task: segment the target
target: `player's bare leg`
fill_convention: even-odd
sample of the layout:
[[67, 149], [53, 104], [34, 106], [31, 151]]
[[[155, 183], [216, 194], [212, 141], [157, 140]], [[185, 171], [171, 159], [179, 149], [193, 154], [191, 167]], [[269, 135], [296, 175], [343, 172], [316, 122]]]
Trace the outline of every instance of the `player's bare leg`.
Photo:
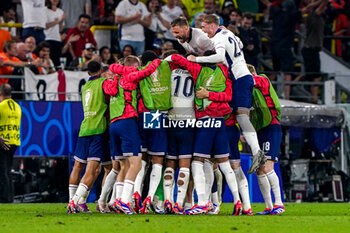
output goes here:
[[238, 188], [235, 174], [231, 167], [228, 156], [224, 158], [217, 158], [216, 160], [218, 164], [220, 169], [224, 175], [228, 185], [232, 193], [234, 202], [235, 203], [233, 213], [233, 215], [241, 215], [242, 211], [242, 206], [240, 201], [240, 197], [238, 192]]
[[[259, 214], [257, 215], [274, 214], [280, 214], [284, 212], [285, 212], [285, 210], [281, 197], [281, 192], [279, 183], [279, 179], [277, 175], [274, 170], [274, 161], [270, 160], [268, 160], [265, 164], [260, 167], [257, 171], [258, 180], [260, 189], [262, 193], [265, 203], [266, 207], [264, 211], [256, 214]], [[271, 195], [271, 188], [275, 198], [275, 205], [273, 206]]]
[[177, 167], [177, 161], [173, 159], [167, 159], [166, 164], [166, 168], [163, 175], [163, 183], [164, 197], [165, 203], [164, 201], [165, 213], [170, 214], [173, 212], [172, 208], [173, 202], [172, 204], [173, 199], [172, 195], [173, 193], [173, 189], [174, 177], [175, 171]]
[[[117, 162], [113, 160], [112, 164], [111, 164], [107, 167], [109, 168], [110, 166], [111, 170], [107, 176], [104, 177], [106, 177], [102, 187], [101, 194], [98, 201], [96, 209], [100, 212], [102, 213], [106, 213], [110, 212], [110, 209], [107, 204], [107, 199], [111, 191], [114, 187], [118, 173], [119, 166]], [[114, 197], [113, 203], [115, 199], [115, 194], [112, 193], [112, 195], [111, 199], [113, 199]], [[113, 169], [112, 167], [113, 165]]]
[[102, 180], [102, 186], [104, 185], [105, 181], [106, 178], [111, 171], [112, 169], [112, 163], [107, 164], [103, 165], [102, 165], [104, 172], [104, 176]]
[[201, 157], [195, 156], [191, 164], [192, 174], [198, 198], [198, 204], [194, 205], [190, 210], [184, 212], [184, 214], [202, 214], [202, 213], [206, 214], [208, 211], [208, 201], [206, 191], [206, 184], [204, 168], [204, 157]]
[[[80, 208], [83, 211], [81, 212], [86, 212], [91, 213], [91, 212], [88, 207], [86, 203], [87, 203], [87, 199], [90, 193], [90, 190], [87, 192], [79, 199], [78, 204]], [[96, 171], [94, 178], [96, 179], [92, 182], [95, 183], [95, 181], [101, 172], [102, 168], [101, 170], [101, 163], [100, 166], [97, 167], [95, 173]]]
[[190, 181], [190, 170], [191, 158], [183, 158], [179, 160], [179, 171], [177, 183], [178, 187], [177, 198], [176, 202], [173, 208], [173, 212], [177, 214], [182, 214], [184, 211], [184, 204], [187, 193], [189, 197], [187, 201], [191, 203], [190, 208], [192, 207], [192, 199], [193, 185], [193, 181], [190, 190], [188, 189]]
[[[133, 212], [130, 207], [131, 199], [133, 193], [134, 183], [135, 180], [137, 175], [141, 168], [141, 162], [142, 156], [129, 156], [126, 160], [128, 161], [129, 165], [129, 167], [125, 174], [124, 185], [121, 197], [119, 202], [122, 208], [123, 208], [123, 212], [127, 214], [133, 214]], [[126, 209], [126, 206], [123, 205], [128, 205]], [[117, 180], [120, 177], [118, 176]], [[127, 161], [123, 162], [124, 163]]]
[[77, 204], [82, 196], [87, 195], [88, 192], [91, 188], [96, 178], [96, 169], [100, 166], [100, 162], [98, 161], [88, 161], [88, 162], [85, 173], [79, 184], [78, 188], [75, 194], [70, 202], [68, 206], [68, 212], [71, 213], [79, 212], [79, 207]]
[[239, 162], [231, 162], [231, 167], [235, 173], [239, 192], [242, 198], [243, 206], [243, 215], [253, 215], [253, 213], [251, 207], [250, 199], [249, 194], [248, 182], [246, 177], [241, 167], [241, 163]]
[[217, 190], [218, 200], [219, 204], [222, 203], [222, 191], [223, 181], [223, 177], [221, 172], [218, 167], [218, 165], [216, 162], [214, 165], [214, 172], [217, 183]]
[[162, 176], [162, 172], [163, 162], [164, 156], [160, 156], [152, 155], [152, 169], [150, 177], [149, 189], [147, 197], [144, 201], [143, 204], [143, 206], [140, 211], [141, 213], [146, 214], [149, 212], [149, 209], [153, 201], [154, 195], [157, 189], [160, 182]]
[[142, 155], [141, 168], [137, 176], [135, 181], [133, 198], [134, 206], [134, 210], [137, 214], [139, 211], [142, 207], [142, 191], [145, 174], [147, 166], [148, 157], [147, 153], [142, 153]]
[[80, 176], [86, 164], [87, 163], [82, 163], [76, 160], [75, 161], [75, 162], [69, 178], [69, 199], [70, 201], [73, 197], [78, 187], [80, 179]]
[[256, 131], [250, 121], [249, 116], [249, 110], [245, 108], [240, 108], [236, 111], [237, 113], [236, 118], [239, 125], [242, 131], [242, 133], [244, 137], [251, 149], [253, 157], [252, 162], [252, 164], [247, 174], [251, 174], [255, 172], [258, 168], [258, 167], [266, 162], [265, 154], [264, 153], [260, 148], [258, 140]]
[[207, 196], [208, 201], [210, 201], [210, 206], [209, 210], [211, 210], [213, 207], [211, 203], [211, 192], [214, 181], [214, 175], [213, 162], [208, 159], [205, 159], [204, 162], [204, 167], [203, 165], [205, 176], [206, 185], [205, 186], [206, 190], [205, 192]]
[[[219, 191], [218, 193], [219, 187], [219, 185], [218, 180], [216, 174], [219, 170], [219, 173], [222, 177], [221, 173], [218, 168], [218, 164], [213, 159], [213, 183], [210, 188], [209, 193], [210, 191], [210, 200], [212, 204], [212, 208], [210, 209], [209, 207], [209, 211], [208, 214], [213, 215], [219, 214], [220, 210]], [[221, 177], [221, 181], [222, 183], [222, 179]]]
[[119, 160], [114, 160], [113, 158], [112, 163], [112, 171], [116, 172], [117, 170], [117, 173], [115, 177], [114, 182], [112, 185], [113, 188], [112, 193], [109, 200], [108, 205], [110, 208], [111, 209], [116, 199], [117, 187], [117, 177], [120, 171], [120, 164]]
[[189, 183], [188, 186], [186, 194], [184, 208], [183, 206], [184, 211], [186, 211], [190, 209], [194, 206], [194, 183], [192, 175], [190, 175]]

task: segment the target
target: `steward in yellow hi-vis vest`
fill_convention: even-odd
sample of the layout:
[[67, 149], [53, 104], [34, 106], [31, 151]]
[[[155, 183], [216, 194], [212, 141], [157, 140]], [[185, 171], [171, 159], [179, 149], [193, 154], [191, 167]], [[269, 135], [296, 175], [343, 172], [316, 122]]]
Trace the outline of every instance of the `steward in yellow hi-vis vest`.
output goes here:
[[[20, 144], [20, 129], [21, 117], [22, 113], [21, 108], [13, 99], [9, 98], [6, 98], [0, 102], [0, 137], [1, 137], [9, 142], [7, 142], [8, 145], [12, 145], [19, 146]], [[0, 100], [1, 100], [1, 96], [0, 95]]]
[[0, 203], [9, 203], [13, 202], [13, 187], [11, 173], [12, 166], [13, 156], [17, 148], [20, 144], [20, 125], [22, 113], [21, 108], [11, 97], [11, 86], [5, 82], [4, 84], [0, 85]]

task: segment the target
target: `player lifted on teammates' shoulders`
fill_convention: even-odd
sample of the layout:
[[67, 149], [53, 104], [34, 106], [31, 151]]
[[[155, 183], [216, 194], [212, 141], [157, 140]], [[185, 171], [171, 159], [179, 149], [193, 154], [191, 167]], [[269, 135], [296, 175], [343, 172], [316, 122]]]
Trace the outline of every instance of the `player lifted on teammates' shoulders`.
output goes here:
[[242, 132], [252, 151], [253, 157], [252, 164], [248, 172], [250, 174], [255, 172], [258, 167], [266, 162], [266, 159], [263, 152], [260, 148], [256, 132], [249, 119], [249, 113], [251, 106], [252, 93], [254, 84], [252, 76], [247, 68], [242, 49], [242, 44], [239, 38], [234, 35], [231, 31], [219, 29], [219, 20], [217, 16], [210, 14], [212, 15], [206, 15], [202, 23], [202, 30], [211, 38], [214, 43], [216, 54], [209, 56], [202, 56], [198, 57], [192, 56], [187, 57], [190, 61], [204, 63], [215, 63], [222, 62], [228, 66], [233, 84], [233, 95], [231, 103], [231, 107], [237, 111], [237, 120]]

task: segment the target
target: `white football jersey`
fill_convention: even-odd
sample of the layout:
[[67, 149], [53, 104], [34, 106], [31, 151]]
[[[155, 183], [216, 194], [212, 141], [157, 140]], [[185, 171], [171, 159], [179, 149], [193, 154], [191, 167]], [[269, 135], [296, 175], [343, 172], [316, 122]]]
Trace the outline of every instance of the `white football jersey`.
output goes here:
[[189, 42], [182, 43], [179, 41], [180, 44], [184, 47], [187, 52], [193, 52], [201, 56], [202, 55], [203, 55], [205, 51], [210, 50], [214, 50], [214, 45], [212, 41], [209, 38], [201, 29], [195, 28], [190, 27], [190, 33]]
[[230, 71], [230, 75], [237, 79], [246, 75], [251, 75], [247, 67], [242, 48], [243, 48], [243, 44], [239, 38], [239, 37], [235, 36], [231, 31], [227, 30], [221, 30], [220, 28], [213, 38], [211, 38], [214, 44], [216, 54], [210, 56], [204, 57], [197, 57], [196, 60], [197, 62], [208, 63], [213, 63], [222, 62], [228, 67]]
[[171, 95], [173, 107], [168, 113], [171, 120], [178, 120], [195, 119], [194, 101], [195, 93], [195, 88], [194, 81], [191, 75], [187, 70], [179, 69], [174, 69], [171, 74]]

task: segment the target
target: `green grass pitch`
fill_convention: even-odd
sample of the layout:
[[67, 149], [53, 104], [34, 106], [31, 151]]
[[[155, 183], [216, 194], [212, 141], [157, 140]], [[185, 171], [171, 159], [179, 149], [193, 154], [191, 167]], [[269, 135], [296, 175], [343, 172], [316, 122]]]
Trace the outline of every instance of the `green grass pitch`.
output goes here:
[[[323, 232], [350, 232], [350, 203], [302, 203], [300, 204], [286, 204], [286, 212], [280, 216], [230, 216], [233, 204], [222, 204], [220, 215], [214, 216], [191, 216], [157, 215], [152, 214], [146, 215], [138, 215], [130, 216], [118, 214], [100, 214], [95, 211], [95, 204], [88, 204], [93, 214], [66, 214], [66, 204], [0, 204], [0, 232], [90, 232], [135, 232], [139, 233], [154, 232], [168, 233], [173, 232], [179, 233], [182, 232], [252, 232]], [[254, 212], [261, 211], [265, 208], [263, 204], [252, 204]]]

